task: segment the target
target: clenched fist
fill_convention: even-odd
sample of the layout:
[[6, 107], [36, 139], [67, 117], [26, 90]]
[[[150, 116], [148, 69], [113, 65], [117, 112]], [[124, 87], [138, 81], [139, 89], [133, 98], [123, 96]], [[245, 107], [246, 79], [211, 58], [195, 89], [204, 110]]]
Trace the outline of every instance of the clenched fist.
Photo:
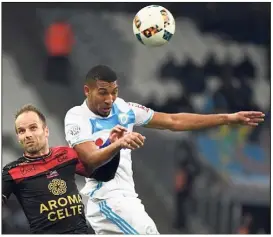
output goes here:
[[117, 141], [120, 143], [121, 148], [125, 148], [129, 149], [134, 150], [143, 146], [146, 138], [140, 134], [136, 132], [132, 132], [124, 134], [124, 136]]
[[135, 132], [128, 132], [128, 130], [126, 128], [119, 125], [116, 125], [111, 131], [109, 137], [111, 143], [118, 142], [118, 143], [121, 148], [125, 148], [133, 150], [142, 147], [144, 144], [144, 142], [146, 138], [139, 133]]

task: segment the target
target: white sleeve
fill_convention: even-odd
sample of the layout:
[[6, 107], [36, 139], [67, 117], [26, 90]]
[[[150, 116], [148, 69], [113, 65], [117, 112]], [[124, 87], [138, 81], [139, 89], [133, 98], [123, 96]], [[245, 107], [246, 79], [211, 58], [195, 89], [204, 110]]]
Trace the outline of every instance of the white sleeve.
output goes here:
[[83, 115], [78, 111], [76, 111], [72, 109], [68, 111], [66, 115], [64, 120], [66, 141], [67, 141], [71, 148], [78, 144], [88, 141], [94, 141], [92, 137], [92, 126], [88, 119], [85, 119]]
[[135, 125], [142, 126], [148, 124], [149, 122], [152, 118], [154, 114], [154, 111], [151, 109], [139, 104], [130, 102], [128, 103], [130, 107], [133, 111], [135, 115]]

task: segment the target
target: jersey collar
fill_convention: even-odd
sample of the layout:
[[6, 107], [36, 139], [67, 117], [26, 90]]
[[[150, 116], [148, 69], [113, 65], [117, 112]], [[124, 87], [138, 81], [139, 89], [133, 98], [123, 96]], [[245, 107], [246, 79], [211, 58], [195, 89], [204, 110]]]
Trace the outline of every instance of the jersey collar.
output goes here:
[[103, 117], [101, 116], [96, 114], [89, 109], [87, 105], [87, 101], [85, 99], [82, 105], [81, 105], [88, 115], [94, 117], [102, 119], [106, 119], [112, 117], [112, 116], [114, 113], [114, 102], [110, 113], [107, 117]]
[[24, 153], [23, 156], [28, 162], [34, 161], [43, 160], [51, 156], [52, 152], [52, 150], [50, 147], [49, 151], [50, 152], [42, 156], [32, 157], [26, 156]]

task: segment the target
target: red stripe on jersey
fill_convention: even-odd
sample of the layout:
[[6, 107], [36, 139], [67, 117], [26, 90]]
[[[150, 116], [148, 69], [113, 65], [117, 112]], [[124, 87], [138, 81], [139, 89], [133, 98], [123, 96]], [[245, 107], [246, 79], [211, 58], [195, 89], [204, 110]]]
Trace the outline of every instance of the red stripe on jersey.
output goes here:
[[9, 172], [9, 173], [13, 179], [13, 180], [17, 181], [22, 180], [26, 178], [32, 177], [39, 174], [44, 173], [56, 167], [64, 164], [73, 160], [74, 160], [78, 163], [76, 167], [76, 173], [78, 173], [77, 170], [79, 170], [80, 174], [83, 172], [83, 168], [85, 168], [80, 165], [77, 154], [72, 148], [66, 147], [55, 147], [53, 148], [52, 149], [52, 153], [50, 157], [45, 158], [45, 160], [41, 160], [28, 163], [23, 163], [14, 168], [12, 168]]

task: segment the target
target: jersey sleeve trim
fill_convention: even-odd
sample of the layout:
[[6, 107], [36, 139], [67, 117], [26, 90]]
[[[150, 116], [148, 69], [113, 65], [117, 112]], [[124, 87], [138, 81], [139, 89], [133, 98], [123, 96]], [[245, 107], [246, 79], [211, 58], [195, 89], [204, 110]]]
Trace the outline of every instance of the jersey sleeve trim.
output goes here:
[[154, 111], [153, 111], [148, 119], [147, 119], [142, 123], [139, 125], [146, 125], [152, 120], [154, 113]]
[[94, 140], [90, 138], [91, 139], [84, 139], [76, 142], [70, 145], [73, 147], [77, 145], [81, 144], [85, 142], [92, 141], [90, 142], [94, 142]]

